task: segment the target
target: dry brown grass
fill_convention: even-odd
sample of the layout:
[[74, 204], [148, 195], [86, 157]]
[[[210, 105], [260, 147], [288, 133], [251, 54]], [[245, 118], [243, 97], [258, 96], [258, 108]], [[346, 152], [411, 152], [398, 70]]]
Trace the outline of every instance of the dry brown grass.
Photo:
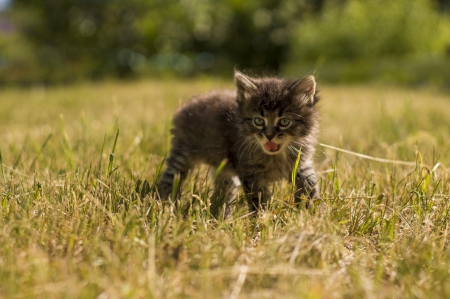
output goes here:
[[[313, 213], [293, 207], [287, 183], [275, 184], [274, 197], [268, 210], [255, 218], [246, 216], [246, 208], [243, 200], [231, 221], [216, 221], [207, 212], [209, 180], [203, 169], [193, 173], [185, 186], [182, 204], [177, 208], [159, 203], [151, 193], [142, 199], [135, 192], [138, 179], [154, 183], [158, 166], [168, 149], [170, 118], [177, 106], [194, 94], [213, 88], [231, 86], [231, 82], [198, 80], [186, 82], [168, 81], [88, 84], [62, 88], [0, 91], [0, 147], [2, 162], [0, 177], [0, 297], [11, 298], [355, 298], [448, 298], [450, 294], [449, 210], [450, 177], [446, 167], [449, 163], [450, 96], [428, 90], [408, 90], [382, 87], [326, 86], [321, 88], [322, 143], [380, 158], [417, 162], [413, 167], [372, 161], [319, 146], [316, 156], [322, 200]], [[120, 130], [115, 150], [113, 145], [119, 126]]]

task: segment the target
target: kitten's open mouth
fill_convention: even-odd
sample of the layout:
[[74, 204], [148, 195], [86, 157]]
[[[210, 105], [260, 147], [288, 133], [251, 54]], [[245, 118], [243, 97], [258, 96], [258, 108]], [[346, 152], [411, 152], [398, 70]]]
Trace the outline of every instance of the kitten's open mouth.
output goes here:
[[265, 143], [264, 146], [265, 149], [270, 152], [276, 152], [280, 149], [280, 145], [277, 144], [273, 142], [269, 141]]

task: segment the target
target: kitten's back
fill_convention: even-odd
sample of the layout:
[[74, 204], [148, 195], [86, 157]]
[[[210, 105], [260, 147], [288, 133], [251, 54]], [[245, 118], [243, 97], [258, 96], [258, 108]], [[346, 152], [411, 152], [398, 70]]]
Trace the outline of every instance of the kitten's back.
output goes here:
[[236, 135], [235, 116], [238, 105], [236, 98], [237, 96], [236, 91], [228, 90], [222, 90], [220, 91], [215, 91], [195, 97], [183, 106], [175, 115], [173, 121], [174, 128], [172, 130], [173, 135], [172, 146], [184, 149], [193, 160], [205, 162], [217, 166], [222, 160], [226, 158], [235, 141]]

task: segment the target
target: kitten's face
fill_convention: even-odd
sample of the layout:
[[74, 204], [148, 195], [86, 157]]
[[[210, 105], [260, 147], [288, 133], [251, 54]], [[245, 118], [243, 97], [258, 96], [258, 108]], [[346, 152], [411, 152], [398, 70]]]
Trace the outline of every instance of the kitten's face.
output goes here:
[[243, 132], [256, 143], [266, 154], [273, 155], [284, 153], [289, 146], [291, 151], [300, 148], [310, 134], [315, 133], [314, 131], [317, 125], [317, 113], [314, 105], [317, 100], [314, 96], [315, 92], [315, 82], [313, 76], [309, 76], [297, 81], [268, 78], [262, 79], [254, 79], [237, 72], [235, 75], [235, 79], [238, 90], [238, 98], [240, 109], [240, 115], [243, 126]]

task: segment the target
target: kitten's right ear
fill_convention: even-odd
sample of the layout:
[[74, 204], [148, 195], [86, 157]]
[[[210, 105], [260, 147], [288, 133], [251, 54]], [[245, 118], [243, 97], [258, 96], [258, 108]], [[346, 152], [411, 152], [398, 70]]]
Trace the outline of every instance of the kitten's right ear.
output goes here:
[[257, 88], [255, 84], [251, 78], [247, 76], [236, 70], [234, 74], [234, 78], [238, 93], [238, 101], [243, 101], [248, 100], [251, 96], [252, 92], [256, 90]]

